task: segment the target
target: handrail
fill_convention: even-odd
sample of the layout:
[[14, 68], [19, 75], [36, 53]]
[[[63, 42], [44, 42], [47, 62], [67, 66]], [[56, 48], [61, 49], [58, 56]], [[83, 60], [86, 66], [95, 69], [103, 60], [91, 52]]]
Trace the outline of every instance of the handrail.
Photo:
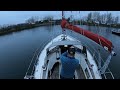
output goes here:
[[[45, 46], [48, 42], [47, 41], [50, 41], [51, 38], [48, 39], [50, 40], [48, 40], [44, 42], [43, 41], [39, 48], [37, 48], [32, 58], [26, 73], [24, 79], [30, 79], [35, 77], [33, 76], [36, 65], [39, 58], [39, 56], [41, 52]], [[32, 70], [29, 75], [28, 72], [31, 70], [29, 69], [32, 68]], [[34, 62], [33, 66], [32, 67], [33, 60]]]
[[28, 73], [32, 64], [33, 61], [37, 51], [39, 50], [37, 48], [33, 56], [28, 68], [26, 73], [25, 76], [28, 76]]
[[[35, 63], [35, 61], [33, 67], [32, 66], [33, 61], [35, 60], [36, 61], [36, 59], [35, 59], [37, 54], [39, 53], [37, 53], [40, 48], [37, 48], [33, 56], [28, 68], [24, 78], [25, 79], [31, 78], [30, 79], [33, 78], [32, 74], [33, 73], [28, 74], [28, 73], [30, 70], [30, 68], [32, 68], [32, 72], [33, 72]], [[43, 43], [43, 42], [42, 41], [42, 43]], [[32, 77], [31, 77], [31, 76], [32, 76]]]
[[[114, 77], [112, 73], [109, 68], [107, 68], [108, 70], [107, 74], [109, 72], [114, 80]], [[103, 64], [105, 62], [102, 57], [100, 57]], [[95, 54], [94, 58], [97, 62], [97, 58]], [[87, 48], [91, 53], [93, 51], [89, 49], [91, 48]], [[95, 52], [94, 53], [98, 52], [93, 48], [93, 49]], [[106, 77], [106, 72], [104, 74]], [[98, 65], [98, 64], [97, 63], [97, 65]], [[106, 78], [107, 80], [107, 77]]]
[[[95, 61], [98, 67], [98, 62], [96, 62], [97, 61], [97, 56], [95, 55], [95, 53], [98, 54], [97, 50], [90, 46], [86, 41], [87, 44], [84, 43], [81, 44], [85, 45], [90, 52], [90, 53], [93, 53], [93, 55], [94, 57], [93, 58], [95, 59]], [[106, 73], [108, 73], [109, 71], [110, 75], [112, 76], [112, 79], [114, 79], [114, 77], [111, 71], [110, 71], [109, 66], [105, 72], [104, 75], [105, 79], [107, 79]], [[104, 61], [103, 58], [100, 56], [102, 63], [104, 63]], [[76, 37], [76, 38], [81, 39], [79, 37]], [[106, 72], [108, 70], [108, 72]], [[88, 45], [89, 45], [89, 48]], [[93, 48], [93, 51], [92, 51]], [[90, 48], [92, 48], [90, 49]], [[88, 44], [88, 45], [87, 45]]]

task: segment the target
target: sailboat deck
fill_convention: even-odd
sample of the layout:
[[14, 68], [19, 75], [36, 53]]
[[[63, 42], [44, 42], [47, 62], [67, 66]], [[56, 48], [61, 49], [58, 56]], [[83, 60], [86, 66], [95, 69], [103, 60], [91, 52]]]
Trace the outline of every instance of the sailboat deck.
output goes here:
[[[47, 69], [48, 70], [44, 71], [44, 73], [43, 77], [44, 79], [48, 71], [47, 79], [60, 79], [60, 75], [61, 65], [60, 59], [57, 60], [56, 57], [58, 57], [56, 56], [61, 57], [57, 55], [61, 55], [55, 52], [50, 54], [49, 54], [47, 58], [47, 60], [49, 60], [47, 67]], [[81, 64], [79, 64], [79, 68], [76, 69], [75, 74], [75, 79], [86, 79], [86, 78], [82, 69]], [[81, 53], [82, 54], [78, 53], [80, 54], [76, 53], [75, 57], [79, 60], [80, 63], [82, 59], [85, 59], [85, 56]]]

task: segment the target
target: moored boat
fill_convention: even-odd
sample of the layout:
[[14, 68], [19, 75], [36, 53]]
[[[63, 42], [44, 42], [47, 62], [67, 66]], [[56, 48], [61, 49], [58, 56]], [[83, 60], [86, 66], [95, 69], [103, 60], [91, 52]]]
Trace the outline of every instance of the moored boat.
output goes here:
[[112, 30], [112, 34], [115, 34], [120, 36], [120, 29], [116, 30]]

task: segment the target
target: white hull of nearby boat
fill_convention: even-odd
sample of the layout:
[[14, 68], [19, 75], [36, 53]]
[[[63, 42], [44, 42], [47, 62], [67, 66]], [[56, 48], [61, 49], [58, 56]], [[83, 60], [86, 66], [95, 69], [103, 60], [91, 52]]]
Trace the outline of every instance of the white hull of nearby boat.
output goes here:
[[[54, 67], [49, 67], [49, 65], [46, 66], [47, 58], [48, 60], [47, 56], [48, 57], [47, 51], [48, 47], [50, 51], [51, 50], [56, 47], [55, 42], [57, 45], [57, 41], [58, 43], [63, 40], [63, 36], [63, 34], [62, 34], [60, 35], [55, 38], [45, 46], [43, 50], [42, 49], [40, 56], [39, 54], [39, 58], [37, 64], [35, 68], [35, 71], [33, 77], [34, 75], [34, 79], [48, 79], [48, 71], [52, 69]], [[76, 59], [80, 60], [80, 65], [82, 69], [83, 73], [85, 77], [85, 79], [102, 79], [100, 74], [98, 70], [97, 64], [96, 64], [94, 59], [90, 52], [88, 52], [90, 51], [86, 49], [86, 55], [78, 53], [76, 53], [75, 58], [78, 58]], [[74, 43], [74, 41], [79, 43], [79, 46], [78, 44], [74, 45], [72, 45], [80, 49], [81, 51], [83, 48], [83, 47], [81, 43], [79, 42], [81, 41], [79, 41], [74, 38], [70, 36], [66, 36], [66, 40], [63, 41], [65, 41], [70, 42], [68, 41], [73, 41]], [[60, 62], [60, 60], [53, 59], [56, 61]], [[59, 76], [60, 74], [60, 69], [59, 71]], [[79, 80], [79, 77], [75, 78], [77, 79], [78, 78]], [[61, 43], [64, 44], [65, 46], [65, 43]], [[60, 54], [57, 54], [59, 55], [60, 57]], [[66, 44], [68, 44], [67, 42]], [[56, 53], [55, 55], [56, 55], [57, 55]], [[56, 57], [58, 56], [55, 56]], [[50, 63], [50, 60], [49, 61]]]

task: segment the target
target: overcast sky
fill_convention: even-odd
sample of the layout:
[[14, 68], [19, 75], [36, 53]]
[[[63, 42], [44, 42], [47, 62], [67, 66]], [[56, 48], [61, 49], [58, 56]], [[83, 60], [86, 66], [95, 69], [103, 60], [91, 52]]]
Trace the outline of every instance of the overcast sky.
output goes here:
[[[13, 24], [24, 23], [25, 21], [26, 20], [31, 17], [34, 16], [40, 16], [38, 17], [42, 18], [46, 16], [50, 16], [48, 15], [53, 16], [54, 16], [55, 20], [57, 18], [61, 18], [61, 11], [0, 11], [0, 25], [7, 24]], [[80, 11], [80, 13], [77, 11], [75, 11], [71, 13], [70, 11], [66, 11], [65, 13], [66, 17], [70, 16], [71, 14], [74, 15], [74, 18], [80, 18], [85, 16], [91, 11]], [[108, 11], [108, 14], [110, 12], [115, 16], [120, 16], [120, 11]], [[107, 11], [100, 11], [100, 13], [107, 13]]]

